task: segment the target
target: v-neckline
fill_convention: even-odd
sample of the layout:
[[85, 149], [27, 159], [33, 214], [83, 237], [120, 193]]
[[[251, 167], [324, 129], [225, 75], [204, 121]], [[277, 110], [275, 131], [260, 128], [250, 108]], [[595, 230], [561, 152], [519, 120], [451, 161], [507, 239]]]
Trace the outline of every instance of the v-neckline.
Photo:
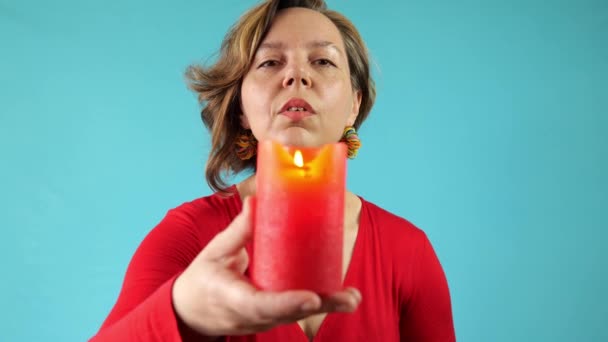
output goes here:
[[[361, 202], [361, 206], [359, 216], [359, 220], [357, 232], [350, 261], [343, 281], [343, 286], [348, 286], [351, 282], [355, 269], [353, 266], [355, 261], [361, 258], [360, 254], [363, 247], [361, 246], [363, 237], [362, 236], [366, 231], [368, 223], [367, 210], [367, 205], [364, 199], [359, 196], [357, 196]], [[320, 337], [327, 328], [324, 328], [331, 324], [338, 316], [333, 313], [328, 313], [323, 319], [315, 335], [310, 340], [300, 325], [296, 322], [293, 323], [294, 329], [297, 329], [302, 338], [302, 341], [309, 342], [317, 342]]]

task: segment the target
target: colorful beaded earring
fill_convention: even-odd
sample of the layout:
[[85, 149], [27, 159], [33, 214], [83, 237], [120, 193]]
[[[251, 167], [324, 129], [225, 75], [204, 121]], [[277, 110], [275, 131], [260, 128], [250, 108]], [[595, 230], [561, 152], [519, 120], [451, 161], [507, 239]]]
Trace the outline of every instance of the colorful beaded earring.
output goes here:
[[346, 144], [348, 148], [348, 153], [347, 155], [349, 159], [354, 159], [356, 156], [360, 147], [361, 147], [361, 142], [357, 134], [356, 129], [352, 126], [347, 126], [344, 130], [343, 135], [340, 141]]
[[248, 129], [240, 133], [235, 143], [235, 147], [236, 153], [239, 159], [244, 160], [248, 160], [252, 158], [257, 152], [257, 140], [253, 134], [251, 130]]

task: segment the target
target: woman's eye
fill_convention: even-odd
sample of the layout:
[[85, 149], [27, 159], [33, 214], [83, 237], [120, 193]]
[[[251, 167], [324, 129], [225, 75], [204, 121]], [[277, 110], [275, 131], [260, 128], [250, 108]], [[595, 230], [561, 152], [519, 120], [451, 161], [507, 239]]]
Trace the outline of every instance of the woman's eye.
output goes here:
[[326, 66], [335, 66], [334, 63], [329, 60], [329, 59], [322, 58], [320, 59], [315, 60], [315, 62], [317, 65]]
[[271, 67], [276, 66], [280, 63], [278, 61], [274, 60], [267, 60], [263, 62], [258, 66], [261, 67]]

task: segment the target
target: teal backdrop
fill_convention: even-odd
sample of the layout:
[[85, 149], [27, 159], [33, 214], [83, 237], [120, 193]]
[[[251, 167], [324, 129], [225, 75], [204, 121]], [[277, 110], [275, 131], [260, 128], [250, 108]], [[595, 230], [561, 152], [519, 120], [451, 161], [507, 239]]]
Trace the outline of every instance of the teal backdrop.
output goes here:
[[[608, 341], [608, 259], [606, 255], [608, 217], [608, 0], [528, 1], [397, 1], [329, 0], [329, 5], [350, 17], [359, 28], [373, 56], [379, 97], [371, 115], [360, 132], [363, 143], [359, 158], [349, 164], [348, 185], [353, 191], [409, 220], [427, 232], [443, 264], [451, 291], [458, 341]], [[212, 59], [226, 30], [253, 1], [33, 0], [0, 0], [0, 197], [1, 222], [0, 341], [83, 341], [94, 335], [116, 299], [127, 264], [137, 245], [171, 207], [210, 193], [202, 175], [210, 140], [199, 119], [199, 106], [182, 81], [186, 66]]]

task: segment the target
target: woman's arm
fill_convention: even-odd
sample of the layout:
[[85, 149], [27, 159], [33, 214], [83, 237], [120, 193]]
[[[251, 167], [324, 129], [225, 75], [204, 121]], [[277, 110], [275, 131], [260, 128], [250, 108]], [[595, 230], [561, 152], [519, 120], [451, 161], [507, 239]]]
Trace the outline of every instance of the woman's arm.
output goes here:
[[174, 209], [147, 235], [138, 248], [129, 264], [118, 300], [98, 332], [90, 341], [96, 342], [111, 341], [181, 341], [189, 331], [181, 323], [175, 313], [172, 302], [172, 290], [173, 284], [178, 275], [186, 268], [202, 248], [193, 223], [188, 217], [179, 211]]
[[452, 313], [450, 295], [446, 278], [441, 265], [427, 236], [423, 232], [421, 244], [415, 259], [411, 272], [408, 298], [404, 304], [400, 320], [400, 327], [401, 341], [416, 342], [450, 342], [455, 341], [455, 334]]

